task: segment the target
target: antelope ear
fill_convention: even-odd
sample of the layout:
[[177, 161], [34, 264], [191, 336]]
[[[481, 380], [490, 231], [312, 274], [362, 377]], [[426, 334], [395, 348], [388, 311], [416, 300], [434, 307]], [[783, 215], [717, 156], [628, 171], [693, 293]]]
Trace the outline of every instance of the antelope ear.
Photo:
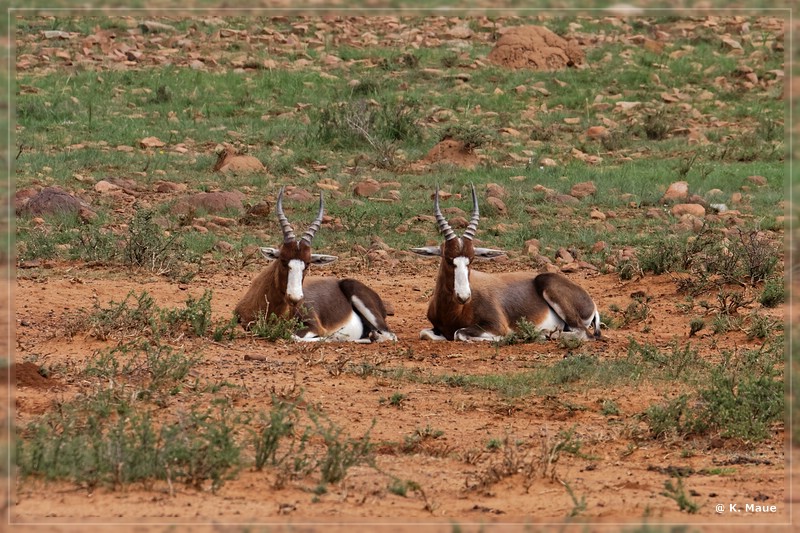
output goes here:
[[427, 257], [437, 257], [442, 256], [441, 247], [437, 246], [427, 246], [425, 247], [412, 248], [409, 250], [416, 254]]
[[505, 254], [507, 253], [505, 251], [485, 248], [474, 248], [474, 252], [475, 258], [479, 259], [483, 259], [490, 260]]
[[311, 264], [324, 265], [334, 262], [339, 258], [336, 256], [320, 254], [311, 254]]
[[279, 255], [279, 250], [274, 248], [268, 247], [261, 247], [260, 250], [262, 254], [266, 259], [270, 260], [274, 260], [278, 259]]

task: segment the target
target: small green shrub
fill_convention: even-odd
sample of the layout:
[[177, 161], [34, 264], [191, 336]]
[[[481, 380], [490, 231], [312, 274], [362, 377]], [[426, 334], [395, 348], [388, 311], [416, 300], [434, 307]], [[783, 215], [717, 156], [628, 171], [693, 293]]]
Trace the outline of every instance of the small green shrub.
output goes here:
[[445, 127], [439, 135], [439, 140], [451, 139], [459, 141], [463, 144], [465, 151], [470, 152], [485, 145], [491, 140], [493, 136], [485, 127], [474, 124], [459, 124]]
[[505, 346], [519, 344], [535, 343], [544, 340], [544, 334], [537, 328], [535, 324], [529, 321], [524, 318], [520, 318], [517, 322], [514, 330], [510, 333], [506, 335], [500, 340], [493, 343], [497, 346]]
[[[260, 471], [268, 464], [275, 466], [281, 465], [287, 458], [302, 455], [307, 435], [303, 436], [300, 440], [299, 449], [295, 449], [297, 441], [295, 430], [299, 423], [299, 414], [297, 410], [297, 403], [284, 401], [273, 395], [272, 400], [273, 406], [269, 414], [260, 413], [260, 430], [250, 430], [253, 444], [255, 449], [255, 468]], [[287, 448], [279, 457], [278, 452], [283, 442], [288, 442]]]
[[193, 275], [186, 267], [186, 263], [195, 262], [199, 259], [191, 254], [177, 232], [168, 236], [164, 231], [154, 220], [156, 212], [151, 209], [137, 209], [132, 220], [129, 225], [122, 252], [124, 263], [129, 266], [145, 268], [155, 273], [186, 281]]
[[666, 480], [664, 484], [664, 491], [660, 494], [674, 500], [678, 505], [680, 510], [692, 514], [696, 514], [701, 505], [691, 499], [687, 494], [683, 484], [683, 478], [677, 477], [677, 481], [674, 485], [671, 479]]
[[260, 314], [250, 328], [250, 332], [256, 337], [265, 339], [269, 341], [288, 340], [292, 338], [295, 332], [303, 326], [303, 322], [297, 318], [286, 318], [271, 314]]
[[785, 302], [787, 293], [786, 286], [782, 278], [770, 278], [765, 283], [758, 300], [761, 305], [768, 308], [773, 308]]
[[324, 414], [309, 409], [308, 415], [315, 427], [317, 433], [323, 440], [326, 451], [324, 456], [319, 461], [319, 469], [322, 483], [335, 483], [341, 481], [346, 476], [349, 469], [355, 465], [365, 463], [372, 464], [374, 460], [374, 447], [370, 440], [369, 435], [375, 424], [375, 419], [365, 434], [361, 438], [343, 437], [343, 429], [327, 418]]

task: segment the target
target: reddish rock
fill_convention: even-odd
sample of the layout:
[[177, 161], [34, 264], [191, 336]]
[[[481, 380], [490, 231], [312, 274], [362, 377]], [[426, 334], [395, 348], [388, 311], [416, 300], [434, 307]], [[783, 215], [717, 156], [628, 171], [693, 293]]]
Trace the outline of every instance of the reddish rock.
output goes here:
[[561, 261], [563, 263], [567, 264], [575, 262], [575, 258], [573, 256], [569, 251], [562, 247], [557, 250], [556, 255], [556, 259]]
[[702, 205], [696, 204], [677, 204], [672, 207], [671, 212], [674, 216], [679, 217], [686, 214], [691, 215], [695, 217], [701, 218], [705, 216], [705, 209]]
[[101, 180], [94, 184], [94, 191], [101, 193], [108, 193], [112, 191], [119, 190], [120, 188], [119, 186], [112, 183], [106, 180]]
[[489, 183], [486, 187], [486, 197], [493, 197], [501, 199], [506, 197], [507, 193], [504, 187], [495, 183]]
[[603, 126], [592, 126], [587, 129], [586, 133], [589, 138], [595, 139], [604, 137], [608, 135], [608, 129]]
[[230, 192], [208, 192], [198, 193], [182, 197], [173, 205], [173, 213], [180, 214], [188, 214], [198, 211], [204, 211], [208, 213], [219, 213], [227, 211], [232, 211], [242, 214], [244, 211], [243, 201], [246, 195], [238, 191]]
[[487, 203], [490, 205], [500, 213], [506, 213], [507, 209], [505, 203], [498, 197], [491, 196], [487, 198]]
[[248, 155], [240, 155], [234, 147], [227, 144], [218, 147], [216, 151], [218, 155], [217, 160], [212, 170], [225, 173], [230, 172], [246, 173], [251, 172], [261, 172], [266, 170], [263, 164], [256, 157]]
[[155, 192], [162, 193], [169, 193], [182, 192], [187, 190], [187, 185], [182, 183], [177, 183], [166, 181], [161, 181], [156, 184]]
[[89, 208], [88, 204], [64, 190], [57, 187], [46, 187], [34, 195], [29, 197], [20, 207], [17, 214], [40, 215], [49, 215], [59, 213], [73, 213], [77, 214], [81, 208]]
[[751, 175], [753, 176], [748, 176], [747, 180], [757, 186], [762, 187], [767, 185], [767, 180], [764, 176], [756, 175]]
[[661, 203], [672, 202], [685, 199], [688, 197], [688, 182], [684, 181], [680, 181], [672, 183], [664, 194], [661, 199]]
[[581, 199], [595, 194], [597, 189], [593, 182], [589, 181], [575, 184], [571, 189], [570, 195], [576, 198]]
[[356, 184], [352, 193], [356, 196], [363, 197], [367, 197], [372, 196], [379, 192], [381, 188], [381, 184], [377, 180], [371, 179], [367, 179]]
[[590, 218], [593, 219], [604, 221], [606, 219], [606, 215], [600, 211], [596, 209], [593, 209], [590, 213]]

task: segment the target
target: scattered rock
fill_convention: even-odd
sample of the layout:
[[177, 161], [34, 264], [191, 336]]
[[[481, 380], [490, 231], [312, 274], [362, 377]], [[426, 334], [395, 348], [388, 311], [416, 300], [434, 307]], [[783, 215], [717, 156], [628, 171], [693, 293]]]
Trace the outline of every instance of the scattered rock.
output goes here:
[[549, 197], [549, 200], [556, 204], [567, 205], [576, 205], [580, 203], [580, 200], [574, 196], [565, 194], [556, 194]]
[[543, 167], [553, 167], [557, 166], [557, 162], [550, 158], [544, 157], [539, 160], [539, 165]]
[[147, 137], [140, 140], [139, 143], [140, 148], [145, 149], [152, 148], [156, 148], [165, 146], [165, 143], [156, 137]]
[[602, 212], [596, 209], [593, 209], [590, 213], [590, 218], [603, 221], [606, 220], [606, 215]]
[[227, 211], [232, 211], [242, 214], [244, 211], [243, 200], [247, 197], [239, 191], [233, 191], [231, 192], [205, 192], [188, 195], [183, 197], [176, 201], [172, 209], [173, 213], [186, 215], [198, 211], [204, 211], [210, 213], [219, 213]]
[[588, 181], [575, 184], [571, 189], [570, 196], [580, 199], [582, 199], [588, 196], [596, 194], [596, 187], [592, 181]]
[[266, 170], [264, 166], [258, 158], [248, 155], [240, 155], [237, 149], [226, 143], [220, 144], [214, 151], [219, 155], [212, 171], [245, 173], [252, 172], [262, 172]]
[[84, 223], [91, 223], [95, 221], [98, 217], [96, 213], [90, 209], [86, 207], [81, 207], [78, 213], [79, 219]]
[[744, 202], [744, 198], [741, 192], [736, 192], [731, 195], [731, 203], [734, 204], [740, 204]]
[[602, 241], [598, 241], [591, 247], [591, 252], [595, 253], [599, 253], [607, 248], [607, 246], [606, 242], [601, 240]]
[[666, 217], [663, 209], [652, 207], [647, 210], [645, 214], [645, 218], [658, 219], [665, 219]]
[[159, 193], [169, 193], [182, 192], [187, 190], [188, 186], [182, 183], [177, 183], [166, 181], [160, 181], [156, 183], [155, 191]]
[[576, 41], [568, 41], [543, 26], [517, 26], [509, 29], [500, 37], [492, 50], [488, 55], [487, 59], [496, 64], [511, 68], [529, 68], [537, 70], [557, 70], [569, 67], [573, 67], [583, 64], [585, 59], [585, 54]]
[[15, 211], [18, 215], [21, 213], [23, 208], [32, 197], [36, 195], [39, 191], [34, 188], [24, 188], [16, 191], [14, 198]]
[[219, 226], [226, 227], [232, 227], [237, 225], [237, 221], [231, 218], [215, 215], [211, 215], [207, 217], [208, 221]]
[[106, 180], [101, 180], [94, 184], [94, 191], [101, 193], [108, 193], [116, 190], [120, 190], [120, 187]]
[[234, 250], [234, 246], [231, 244], [225, 241], [218, 241], [214, 244], [214, 248], [220, 251], [227, 253], [231, 252]]
[[364, 197], [368, 197], [373, 195], [380, 191], [381, 185], [378, 181], [371, 178], [360, 182], [355, 185], [353, 192], [354, 196]]
[[575, 262], [574, 256], [566, 249], [562, 247], [558, 249], [555, 256], [557, 261], [567, 264]]
[[530, 239], [524, 242], [524, 249], [527, 254], [532, 256], [536, 256], [540, 254], [540, 241], [537, 239]]
[[593, 126], [588, 128], [586, 133], [589, 138], [596, 139], [601, 138], [607, 136], [609, 132], [607, 128], [603, 126]]
[[479, 162], [479, 158], [473, 151], [466, 148], [465, 144], [461, 141], [453, 139], [445, 139], [434, 146], [421, 161], [426, 164], [439, 163], [449, 163], [464, 168], [474, 168]]
[[79, 213], [81, 208], [89, 209], [89, 205], [85, 202], [77, 198], [66, 191], [58, 187], [46, 187], [34, 195], [29, 197], [22, 205], [16, 214], [41, 215], [49, 215], [59, 213]]
[[175, 32], [178, 30], [173, 26], [162, 23], [154, 21], [145, 21], [139, 26], [143, 33], [151, 32], [155, 33], [160, 32]]
[[500, 213], [503, 214], [507, 212], [506, 204], [498, 197], [492, 196], [487, 197], [487, 203], [490, 205]]
[[317, 187], [324, 190], [333, 191], [338, 191], [341, 185], [335, 180], [331, 178], [325, 178], [317, 182]]
[[747, 180], [751, 183], [759, 187], [762, 187], [767, 185], [767, 180], [764, 176], [756, 175], [752, 175], [747, 177]]
[[449, 222], [452, 228], [459, 229], [465, 229], [468, 224], [468, 220], [463, 216], [455, 216], [450, 218], [449, 217]]
[[671, 212], [674, 216], [679, 217], [687, 214], [696, 217], [700, 218], [704, 217], [706, 213], [705, 209], [702, 205], [696, 204], [677, 204], [672, 207]]
[[489, 183], [486, 187], [486, 196], [501, 199], [506, 197], [507, 193], [504, 187], [495, 183]]
[[664, 194], [661, 199], [662, 203], [672, 202], [685, 199], [688, 197], [688, 182], [684, 181], [680, 181], [672, 183]]

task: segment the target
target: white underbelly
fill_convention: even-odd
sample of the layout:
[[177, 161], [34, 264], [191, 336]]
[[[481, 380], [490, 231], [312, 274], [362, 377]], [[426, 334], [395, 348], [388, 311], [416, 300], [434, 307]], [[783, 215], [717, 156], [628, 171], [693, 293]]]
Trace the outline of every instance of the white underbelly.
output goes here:
[[548, 309], [548, 312], [546, 318], [536, 325], [539, 330], [546, 332], [563, 331], [565, 323], [552, 309]]
[[355, 312], [351, 312], [346, 322], [337, 330], [331, 334], [331, 340], [350, 341], [355, 341], [361, 338], [363, 331], [363, 324], [360, 317]]

